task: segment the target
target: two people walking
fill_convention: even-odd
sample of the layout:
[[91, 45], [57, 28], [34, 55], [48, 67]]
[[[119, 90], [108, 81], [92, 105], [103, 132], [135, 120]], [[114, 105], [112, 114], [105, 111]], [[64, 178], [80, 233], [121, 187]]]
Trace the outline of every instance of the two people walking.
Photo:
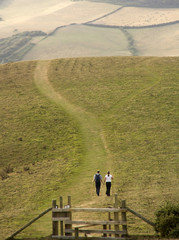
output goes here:
[[[95, 182], [96, 192], [96, 193], [99, 197], [100, 193], [101, 183], [103, 183], [102, 177], [99, 170], [98, 170], [96, 174], [94, 175], [93, 182]], [[113, 181], [113, 177], [110, 173], [110, 172], [109, 170], [105, 176], [104, 181], [105, 184], [106, 182], [106, 195], [109, 196], [110, 196], [111, 185], [112, 179]]]

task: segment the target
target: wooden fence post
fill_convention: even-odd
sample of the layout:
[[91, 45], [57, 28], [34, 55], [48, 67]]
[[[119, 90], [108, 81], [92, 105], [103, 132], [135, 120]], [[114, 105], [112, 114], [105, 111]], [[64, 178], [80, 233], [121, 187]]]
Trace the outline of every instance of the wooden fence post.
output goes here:
[[[121, 212], [122, 223], [123, 222], [127, 222], [127, 219], [126, 212]], [[126, 231], [126, 234], [125, 235], [121, 235], [124, 237], [128, 235], [127, 233], [127, 229], [127, 225], [122, 225], [122, 230], [125, 231]], [[121, 208], [127, 209], [126, 208], [126, 202], [127, 201], [123, 200], [121, 202]]]
[[63, 198], [64, 197], [60, 196], [60, 208], [63, 208]]
[[[105, 225], [107, 224], [103, 225], [103, 230], [107, 230], [107, 225]], [[105, 233], [103, 233], [103, 237], [107, 237], [107, 234]]]
[[[114, 208], [118, 208], [118, 197], [116, 193], [115, 195], [115, 199]], [[114, 212], [114, 221], [119, 221], [119, 213], [118, 212]], [[115, 224], [115, 231], [119, 231], [119, 224]], [[115, 234], [115, 237], [119, 237], [119, 234]]]
[[[58, 236], [58, 221], [52, 221], [52, 235], [57, 236]], [[53, 200], [52, 203], [52, 218], [57, 216], [57, 215], [54, 211], [53, 213], [53, 208], [56, 208], [56, 200]]]
[[79, 235], [79, 228], [75, 228], [75, 240], [78, 240], [79, 238], [78, 239]]
[[[111, 221], [111, 213], [109, 211], [108, 216], [108, 221]], [[109, 223], [109, 230], [111, 230], [111, 225]], [[111, 234], [108, 235], [111, 236]]]
[[[63, 221], [60, 221], [60, 228], [61, 236], [65, 235], [64, 234], [63, 229]], [[63, 206], [63, 198], [64, 197], [60, 196], [60, 207], [62, 210]], [[63, 217], [64, 215], [64, 213], [61, 213], [60, 216]]]
[[[66, 217], [69, 217], [70, 221], [72, 220], [72, 212], [70, 211], [71, 212], [66, 212]], [[65, 230], [67, 230], [72, 229], [72, 225], [70, 224], [65, 224]], [[68, 196], [68, 208], [71, 208], [71, 196]], [[66, 236], [72, 236], [72, 233], [65, 233]]]

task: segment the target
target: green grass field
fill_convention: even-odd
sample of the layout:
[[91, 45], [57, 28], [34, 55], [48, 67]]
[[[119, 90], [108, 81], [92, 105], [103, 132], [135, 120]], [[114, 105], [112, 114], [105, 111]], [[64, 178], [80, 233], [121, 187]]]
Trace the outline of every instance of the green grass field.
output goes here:
[[[154, 211], [166, 201], [178, 202], [179, 192], [177, 149], [178, 102], [177, 96], [179, 73], [178, 68], [179, 58], [126, 57], [98, 57], [94, 58], [82, 58], [60, 59], [49, 61], [33, 61], [0, 65], [0, 103], [1, 107], [0, 116], [1, 121], [0, 128], [1, 133], [0, 144], [0, 157], [1, 177], [9, 165], [13, 168], [13, 172], [7, 174], [8, 178], [0, 181], [0, 227], [1, 231], [0, 240], [5, 238], [51, 205], [52, 199], [58, 199], [60, 195], [64, 196], [71, 195], [73, 206], [84, 206], [88, 207], [105, 206], [112, 203], [112, 198], [105, 197], [105, 188], [102, 189], [100, 200], [95, 195], [91, 181], [95, 172], [99, 167], [103, 176], [109, 168], [114, 176], [112, 193], [118, 193], [120, 199], [126, 199], [127, 205], [150, 220], [154, 222]], [[18, 239], [45, 237], [51, 234], [51, 215], [48, 214], [18, 236]], [[129, 234], [154, 234], [153, 228], [128, 214]]]

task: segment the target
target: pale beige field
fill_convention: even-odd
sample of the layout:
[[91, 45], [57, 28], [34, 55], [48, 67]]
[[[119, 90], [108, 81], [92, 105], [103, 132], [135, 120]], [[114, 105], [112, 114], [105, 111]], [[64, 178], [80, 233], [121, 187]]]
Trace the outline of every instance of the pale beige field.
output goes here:
[[173, 24], [175, 25], [168, 26], [164, 26], [156, 28], [150, 28], [142, 29], [129, 29], [128, 32], [132, 35], [132, 39], [133, 37], [135, 43], [135, 47], [138, 51], [138, 55], [145, 56], [178, 56], [179, 54], [179, 24]]
[[113, 14], [92, 23], [97, 24], [101, 24], [115, 26], [128, 26], [132, 27], [137, 26], [141, 27], [161, 24], [174, 22], [179, 20], [179, 9], [173, 8], [175, 9], [159, 9], [143, 8], [129, 7], [125, 7]]
[[107, 28], [98, 28], [90, 26], [80, 25], [74, 25], [63, 28], [59, 29], [54, 35], [47, 38], [40, 42], [34, 47], [24, 56], [23, 60], [45, 59], [49, 59], [71, 57], [99, 56], [130, 56], [131, 54], [128, 48], [128, 44], [126, 36], [119, 29]]
[[[55, 11], [59, 9], [61, 9], [74, 3], [69, 0], [64, 0], [59, 3], [59, 1], [57, 0], [50, 0], [52, 1], [46, 0], [40, 1], [32, 0], [28, 1], [28, 5], [26, 0], [13, 0], [10, 4], [5, 7], [1, 9], [1, 16], [3, 20], [0, 24], [0, 38], [5, 37], [12, 35], [13, 31], [16, 29], [21, 30], [17, 28], [24, 24], [29, 21], [29, 22], [33, 20], [35, 18], [39, 16], [43, 16], [51, 14]], [[31, 30], [27, 24], [24, 28], [26, 30]]]
[[93, 20], [113, 11], [119, 7], [115, 5], [103, 3], [98, 3], [85, 1], [79, 2], [75, 2], [68, 0], [61, 0], [63, 1], [53, 0], [49, 1], [49, 0], [40, 1], [32, 0], [28, 1], [28, 5], [26, 0], [14, 0], [8, 7], [1, 9], [1, 17], [5, 20], [0, 22], [0, 38], [11, 36], [14, 33], [19, 33], [17, 32], [40, 30], [49, 33], [58, 27], [75, 23], [82, 23]]

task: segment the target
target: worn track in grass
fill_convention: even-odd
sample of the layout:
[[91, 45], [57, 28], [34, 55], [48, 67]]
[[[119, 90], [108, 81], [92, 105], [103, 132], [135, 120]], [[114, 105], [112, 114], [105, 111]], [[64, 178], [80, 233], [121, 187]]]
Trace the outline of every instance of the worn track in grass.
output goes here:
[[[83, 174], [82, 181], [78, 182], [79, 186], [78, 190], [78, 194], [74, 200], [75, 201], [79, 202], [81, 194], [83, 194], [83, 198], [85, 196], [84, 191], [87, 191], [86, 200], [88, 200], [87, 204], [89, 207], [89, 194], [94, 196], [94, 193], [91, 192], [92, 185], [91, 181], [93, 176], [97, 169], [103, 170], [111, 167], [110, 157], [110, 153], [108, 149], [100, 122], [97, 118], [90, 113], [79, 107], [74, 105], [67, 100], [58, 92], [52, 86], [48, 77], [48, 70], [50, 65], [50, 61], [39, 61], [35, 72], [34, 79], [37, 86], [40, 90], [42, 94], [46, 96], [49, 100], [54, 102], [58, 105], [64, 108], [64, 110], [78, 121], [80, 126], [86, 150], [86, 154], [85, 158], [76, 174], [73, 175], [67, 184], [66, 194], [73, 193], [74, 188], [79, 177], [79, 171]], [[91, 204], [94, 204], [94, 200], [92, 200]]]

